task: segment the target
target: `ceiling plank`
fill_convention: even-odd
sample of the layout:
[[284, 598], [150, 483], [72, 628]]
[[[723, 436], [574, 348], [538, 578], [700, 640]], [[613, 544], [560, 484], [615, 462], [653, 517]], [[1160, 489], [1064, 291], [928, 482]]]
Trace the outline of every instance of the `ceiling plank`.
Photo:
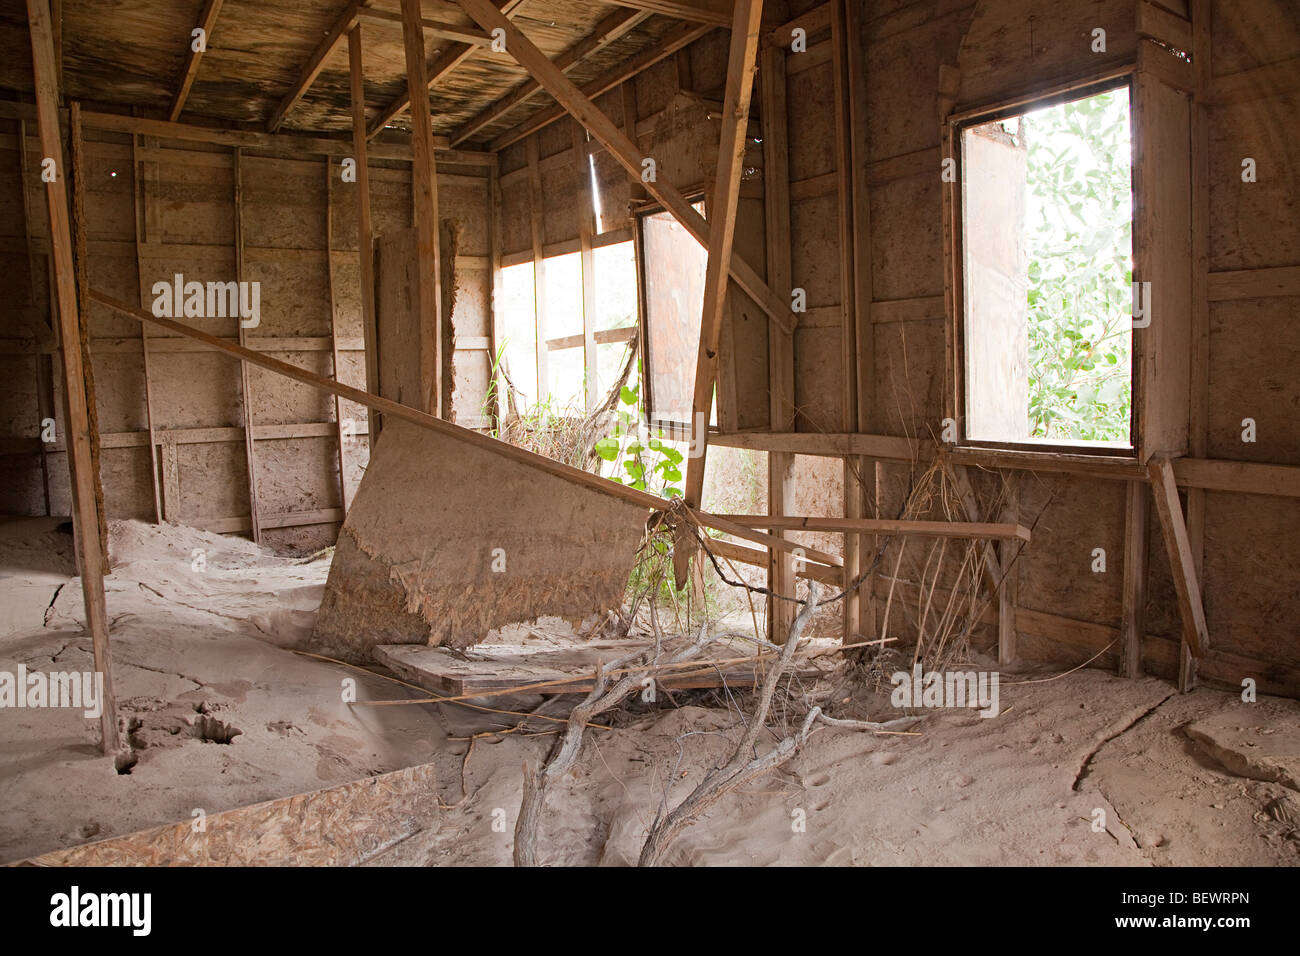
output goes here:
[[[629, 10], [617, 10], [601, 20], [592, 32], [564, 51], [553, 61], [562, 71], [566, 71], [586, 57], [615, 41], [653, 15], [647, 11]], [[528, 79], [513, 91], [474, 117], [453, 133], [450, 138], [453, 144], [462, 143], [480, 130], [494, 122], [513, 108], [530, 99], [542, 89], [535, 79]]]
[[[472, 44], [458, 43], [452, 45], [427, 66], [427, 85], [430, 89], [474, 54], [480, 48]], [[410, 106], [409, 92], [400, 96], [383, 109], [366, 134], [371, 139]], [[497, 9], [507, 18], [512, 17], [522, 5], [523, 0], [493, 0]]]
[[299, 101], [318, 77], [330, 55], [334, 52], [357, 21], [360, 10], [368, 0], [351, 0], [334, 21], [331, 28], [301, 71], [292, 89], [281, 101], [267, 124], [267, 131], [273, 133], [281, 126], [288, 114]]
[[208, 0], [196, 28], [203, 30], [203, 49], [198, 50], [194, 49], [194, 39], [191, 34], [191, 43], [184, 67], [168, 113], [168, 120], [173, 122], [177, 121], [183, 110], [190, 91], [197, 75], [201, 59], [211, 36], [223, 4], [223, 0]]
[[605, 2], [624, 7], [698, 23], [706, 23], [712, 26], [728, 27], [732, 24], [733, 10], [733, 0], [605, 0]]
[[[485, 46], [490, 44], [490, 37], [482, 31], [459, 24], [423, 17], [421, 23], [424, 33], [437, 37], [477, 46]], [[402, 20], [400, 13], [364, 8], [358, 12], [359, 19], [381, 24], [386, 23], [393, 24], [400, 27]]]
[[[686, 23], [674, 28], [656, 44], [583, 86], [580, 93], [591, 99], [631, 78], [673, 54], [713, 30], [714, 26]], [[489, 146], [490, 151], [497, 152], [566, 116], [566, 109], [558, 103], [540, 111], [494, 139]]]

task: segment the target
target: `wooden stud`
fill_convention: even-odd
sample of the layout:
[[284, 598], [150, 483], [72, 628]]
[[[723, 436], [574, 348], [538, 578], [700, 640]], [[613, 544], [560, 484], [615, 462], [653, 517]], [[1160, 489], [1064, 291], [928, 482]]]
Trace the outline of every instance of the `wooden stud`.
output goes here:
[[[486, 30], [501, 29], [506, 33], [508, 50], [609, 152], [633, 177], [642, 177], [642, 156], [638, 147], [531, 42], [487, 0], [457, 0], [461, 7]], [[645, 183], [647, 190], [708, 250], [710, 226], [676, 188], [658, 177]], [[729, 260], [731, 274], [742, 288], [771, 316], [785, 327], [791, 328], [789, 303], [778, 300], [749, 264], [733, 252]]]
[[[325, 252], [327, 275], [327, 290], [331, 335], [330, 339], [333, 376], [338, 382], [342, 379], [341, 370], [333, 259], [331, 252], [333, 248], [333, 191], [332, 178], [334, 173], [332, 160], [327, 157], [324, 162], [325, 180]], [[334, 394], [334, 404], [340, 487], [340, 498], [345, 515], [350, 508], [346, 474], [346, 451], [345, 430], [340, 395]]]
[[[251, 539], [256, 543], [261, 543], [261, 526], [259, 521], [258, 486], [252, 401], [251, 384], [247, 365], [240, 365], [241, 397], [245, 435], [245, 452], [249, 491]], [[236, 281], [242, 283], [245, 279], [242, 202], [242, 150], [236, 147], [233, 152], [234, 178], [235, 242]], [[239, 344], [246, 347], [248, 343], [247, 331], [244, 326], [242, 316], [236, 314]]]
[[1209, 640], [1196, 565], [1188, 538], [1172, 465], [1169, 458], [1158, 456], [1152, 458], [1149, 464], [1153, 494], [1165, 544], [1183, 622], [1183, 634], [1192, 656], [1201, 657], [1209, 645]]
[[[1018, 651], [1018, 599], [1020, 568], [1017, 559], [1026, 544], [1012, 540], [1002, 540], [998, 547], [1001, 569], [1000, 586], [998, 592], [998, 661], [1000, 666], [1009, 666], [1016, 660]], [[1003, 514], [1004, 520], [1014, 521], [1018, 518], [1019, 506], [1018, 489], [1014, 484], [1009, 486]]]
[[[18, 124], [18, 146], [19, 176], [22, 195], [25, 247], [28, 258], [28, 302], [37, 346], [33, 353], [38, 422], [54, 417], [51, 376], [47, 367], [48, 358], [39, 343], [53, 338], [51, 324], [36, 325], [37, 299], [36, 289], [37, 257], [32, 226], [32, 215], [30, 197], [30, 183], [27, 162], [27, 140], [26, 121], [19, 119]], [[39, 450], [45, 515], [51, 515], [50, 478], [47, 443], [39, 441]], [[53, 298], [51, 294], [49, 306], [53, 309]]]
[[[194, 40], [192, 36], [182, 73], [168, 113], [168, 120], [175, 122], [182, 113], [190, 91], [197, 75], [203, 51], [194, 49]], [[210, 38], [224, 0], [207, 0], [196, 27], [204, 31], [205, 46]]]
[[1144, 622], [1145, 614], [1149, 515], [1147, 486], [1144, 481], [1127, 482], [1125, 524], [1123, 596], [1119, 669], [1120, 676], [1134, 678], [1142, 676], [1142, 645], [1145, 634]]
[[587, 140], [585, 132], [579, 123], [572, 121], [575, 186], [579, 200], [578, 212], [582, 293], [584, 366], [585, 374], [585, 408], [588, 414], [595, 410], [600, 401], [598, 373], [598, 354], [596, 338], [597, 308], [592, 237], [598, 228], [595, 218], [589, 155], [586, 149]]
[[490, 265], [490, 293], [488, 302], [490, 339], [488, 344], [490, 376], [489, 389], [493, 389], [496, 398], [490, 411], [494, 433], [499, 433], [509, 409], [508, 385], [498, 363], [505, 341], [504, 314], [498, 303], [502, 301], [501, 207], [502, 203], [500, 184], [499, 167], [495, 164], [489, 171], [487, 223]]
[[[650, 16], [649, 12], [632, 10], [615, 10], [599, 22], [592, 32], [559, 55], [554, 62], [557, 67], [566, 72], [583, 59], [625, 35]], [[536, 80], [529, 78], [508, 95], [500, 99], [465, 123], [450, 136], [450, 143], [453, 148], [461, 144], [485, 127], [495, 122], [511, 110], [534, 97], [542, 88]]]
[[444, 415], [443, 379], [441, 355], [442, 345], [440, 228], [437, 183], [430, 107], [419, 0], [402, 0], [403, 30], [408, 91], [411, 110], [413, 160], [412, 189], [414, 222], [418, 235], [418, 313], [420, 317], [420, 370], [424, 409], [439, 417]]
[[92, 638], [95, 670], [103, 676], [101, 727], [101, 742], [104, 753], [115, 753], [120, 746], [103, 581], [105, 567], [100, 546], [101, 535], [95, 498], [90, 426], [79, 332], [76, 278], [71, 237], [62, 146], [57, 105], [57, 71], [49, 0], [27, 0], [39, 132], [44, 156], [54, 159], [58, 172], [54, 180], [46, 185], [60, 339], [65, 401], [66, 435], [73, 510], [73, 525], [88, 628]]
[[[162, 523], [165, 515], [158, 457], [159, 453], [155, 428], [151, 386], [149, 337], [147, 327], [141, 325], [141, 350], [143, 385], [148, 436], [155, 519], [155, 523]], [[146, 283], [142, 252], [145, 237], [142, 231], [142, 218], [148, 220], [145, 209], [148, 199], [140, 185], [142, 165], [139, 156], [139, 136], [131, 133], [133, 205], [133, 228], [136, 250], [137, 276], [141, 307], [147, 302]], [[155, 178], [157, 174], [157, 163], [151, 165]]]
[[715, 187], [709, 209], [706, 276], [692, 403], [691, 432], [699, 452], [688, 460], [684, 497], [693, 508], [701, 505], [707, 454], [708, 425], [717, 375], [717, 359], [727, 293], [729, 265], [733, 256], [733, 242], [747, 139], [750, 105], [764, 0], [737, 0], [733, 20]]
[[[356, 24], [349, 33], [350, 94], [352, 121], [352, 136], [357, 166], [358, 216], [358, 246], [367, 392], [378, 392], [378, 340], [375, 303], [373, 239], [363, 74], [361, 26]], [[382, 425], [381, 417], [372, 409], [368, 409], [368, 443], [372, 451]]]
[[536, 399], [540, 404], [549, 392], [547, 321], [546, 263], [544, 258], [543, 241], [542, 187], [539, 163], [539, 142], [534, 136], [527, 141], [526, 150], [529, 175], [529, 204], [534, 273], [536, 343], [535, 356], [537, 390]]

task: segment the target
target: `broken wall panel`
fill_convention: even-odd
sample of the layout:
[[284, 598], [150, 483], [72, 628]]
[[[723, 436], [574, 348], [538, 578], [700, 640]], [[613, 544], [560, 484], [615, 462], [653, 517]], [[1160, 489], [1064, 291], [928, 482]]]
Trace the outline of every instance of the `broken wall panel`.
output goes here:
[[644, 526], [645, 509], [404, 421], [387, 423], [338, 540], [312, 644], [324, 654], [365, 661], [376, 644], [424, 644], [466, 647], [484, 640], [492, 629], [558, 615], [577, 627], [597, 621], [621, 602]]

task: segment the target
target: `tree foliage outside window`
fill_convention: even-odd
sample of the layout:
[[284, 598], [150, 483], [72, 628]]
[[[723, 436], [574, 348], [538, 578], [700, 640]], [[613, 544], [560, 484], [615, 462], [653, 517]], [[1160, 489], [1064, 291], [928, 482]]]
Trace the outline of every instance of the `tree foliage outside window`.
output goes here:
[[1127, 87], [1020, 116], [1019, 133], [1026, 143], [1028, 186], [1026, 237], [1028, 261], [1030, 435], [1034, 437], [1062, 440], [1129, 441], [1132, 398], [1132, 204], [1129, 96]]

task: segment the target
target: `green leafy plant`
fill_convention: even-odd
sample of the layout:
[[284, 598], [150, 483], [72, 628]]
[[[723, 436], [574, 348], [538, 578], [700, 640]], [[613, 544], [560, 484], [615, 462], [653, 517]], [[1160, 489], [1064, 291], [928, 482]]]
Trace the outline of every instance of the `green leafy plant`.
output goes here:
[[615, 424], [612, 433], [598, 440], [594, 446], [594, 452], [602, 460], [615, 465], [611, 480], [664, 497], [680, 497], [683, 493], [680, 483], [684, 477], [681, 468], [684, 458], [682, 453], [664, 441], [662, 430], [644, 442], [640, 439], [640, 382], [633, 386], [624, 385], [620, 390]]
[[1030, 435], [1055, 439], [1128, 441], [1131, 406], [1132, 203], [1130, 131], [1127, 88], [1022, 116], [1020, 132], [1026, 140], [1030, 205], [1026, 226], [1028, 266]]

